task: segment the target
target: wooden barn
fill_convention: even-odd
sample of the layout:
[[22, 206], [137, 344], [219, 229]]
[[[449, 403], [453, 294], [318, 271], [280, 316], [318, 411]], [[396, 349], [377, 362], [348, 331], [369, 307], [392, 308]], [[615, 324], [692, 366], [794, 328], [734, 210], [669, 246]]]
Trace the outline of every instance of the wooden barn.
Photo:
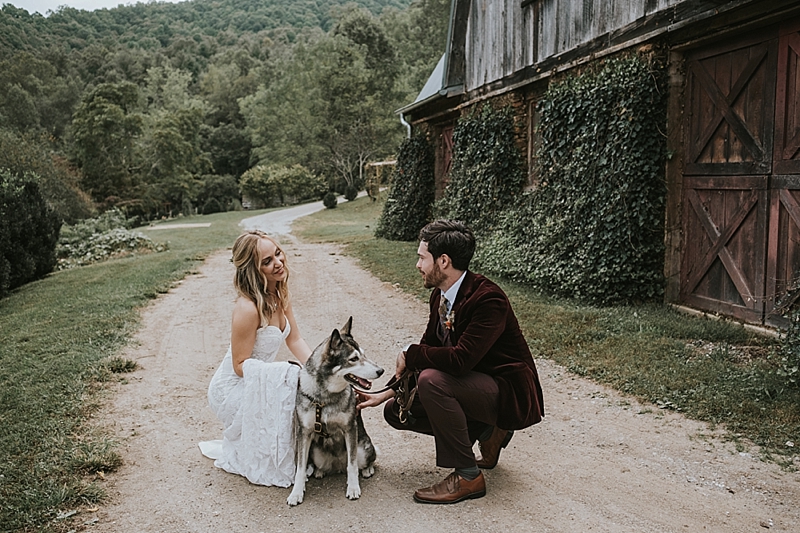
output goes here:
[[800, 293], [797, 287], [800, 274], [800, 9], [798, 0], [452, 0], [447, 50], [416, 101], [399, 110], [404, 121], [430, 132], [436, 141], [436, 194], [440, 194], [449, 173], [453, 129], [459, 116], [482, 101], [499, 98], [511, 103], [528, 126], [522, 141], [528, 146], [528, 163], [533, 159], [536, 104], [554, 75], [627, 50], [656, 45], [669, 51], [669, 97], [667, 143], [672, 156], [666, 164], [667, 198], [665, 244], [666, 301], [756, 324], [781, 325], [778, 309]]

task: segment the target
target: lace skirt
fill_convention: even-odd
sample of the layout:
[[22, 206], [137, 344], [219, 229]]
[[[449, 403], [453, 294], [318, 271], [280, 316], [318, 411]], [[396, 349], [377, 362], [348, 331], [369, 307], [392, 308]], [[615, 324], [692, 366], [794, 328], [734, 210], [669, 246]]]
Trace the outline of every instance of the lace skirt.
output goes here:
[[200, 443], [200, 447], [204, 454], [214, 459], [216, 466], [228, 472], [244, 476], [252, 483], [262, 485], [288, 487], [294, 482], [295, 468], [295, 447], [294, 414], [299, 372], [299, 367], [286, 362], [274, 362], [268, 363], [252, 358], [243, 363], [243, 377], [231, 376], [225, 367], [227, 362], [232, 373], [232, 364], [227, 357], [210, 383], [208, 393], [210, 405], [224, 426], [223, 440]]

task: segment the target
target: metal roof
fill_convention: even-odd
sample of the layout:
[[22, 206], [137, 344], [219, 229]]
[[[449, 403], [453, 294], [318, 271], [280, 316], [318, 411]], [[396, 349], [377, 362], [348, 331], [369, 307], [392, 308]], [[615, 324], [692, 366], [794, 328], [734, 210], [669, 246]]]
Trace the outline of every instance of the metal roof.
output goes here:
[[397, 110], [396, 113], [403, 113], [446, 94], [442, 92], [444, 84], [444, 78], [446, 58], [446, 54], [443, 54], [432, 73], [414, 102], [403, 107]]

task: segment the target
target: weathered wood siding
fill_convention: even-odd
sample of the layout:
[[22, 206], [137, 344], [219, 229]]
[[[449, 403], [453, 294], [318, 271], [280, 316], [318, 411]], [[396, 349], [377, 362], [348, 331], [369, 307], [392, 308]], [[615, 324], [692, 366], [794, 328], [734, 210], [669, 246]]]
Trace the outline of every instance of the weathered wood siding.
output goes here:
[[523, 7], [521, 0], [471, 0], [466, 43], [466, 71], [465, 90], [470, 91], [511, 75], [523, 69], [564, 53], [631, 24], [638, 20], [686, 2], [686, 0], [534, 0]]

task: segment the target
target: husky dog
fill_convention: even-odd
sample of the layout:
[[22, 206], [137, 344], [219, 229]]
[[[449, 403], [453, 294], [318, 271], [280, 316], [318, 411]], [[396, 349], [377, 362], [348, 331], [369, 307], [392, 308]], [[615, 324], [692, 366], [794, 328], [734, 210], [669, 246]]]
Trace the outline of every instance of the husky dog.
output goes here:
[[383, 375], [383, 369], [367, 358], [351, 335], [352, 316], [341, 330], [334, 329], [330, 337], [314, 350], [300, 373], [296, 404], [296, 475], [293, 489], [286, 501], [291, 507], [302, 503], [307, 475], [311, 473], [312, 464], [315, 477], [320, 478], [331, 472], [347, 472], [347, 486], [346, 495], [348, 499], [358, 499], [361, 494], [358, 477], [359, 471], [365, 479], [374, 473], [373, 464], [376, 458], [376, 451], [364, 427], [361, 415], [356, 408], [356, 397], [350, 385], [355, 384], [363, 389], [371, 386], [370, 381]]

